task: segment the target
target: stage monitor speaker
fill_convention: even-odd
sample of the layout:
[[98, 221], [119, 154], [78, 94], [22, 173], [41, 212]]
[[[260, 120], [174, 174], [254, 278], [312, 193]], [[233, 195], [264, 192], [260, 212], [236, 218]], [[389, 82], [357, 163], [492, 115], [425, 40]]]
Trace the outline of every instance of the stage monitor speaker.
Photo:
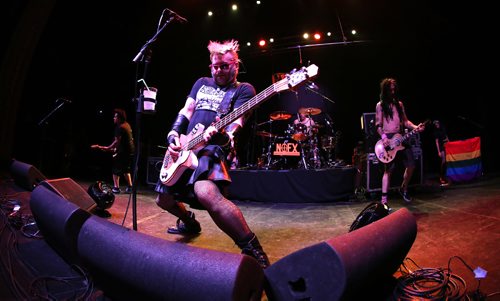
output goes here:
[[32, 165], [15, 160], [12, 160], [10, 167], [10, 172], [16, 184], [21, 187], [27, 190], [31, 191], [42, 181], [46, 179], [46, 178], [37, 168]]
[[263, 270], [255, 259], [249, 256], [235, 253], [228, 253], [193, 247], [183, 243], [173, 242], [148, 235], [128, 229], [93, 215], [84, 224], [78, 238], [78, 252], [84, 266], [89, 271], [97, 286], [102, 289], [105, 295], [113, 300], [249, 300], [260, 301], [262, 296], [264, 276]]
[[90, 212], [98, 205], [95, 202], [87, 192], [80, 185], [70, 178], [62, 178], [58, 179], [45, 180], [39, 184], [42, 185], [56, 193], [60, 196], [73, 203], [77, 205], [81, 208]]
[[378, 293], [376, 288], [395, 279], [392, 276], [404, 259], [411, 247], [416, 237], [417, 226], [415, 218], [406, 208], [402, 208], [387, 216], [363, 227], [298, 251], [286, 256], [273, 264], [264, 271], [267, 279], [266, 286], [266, 294], [270, 301], [283, 300], [386, 300], [375, 297]]
[[38, 227], [48, 244], [59, 253], [59, 255], [69, 262], [78, 262], [77, 249], [76, 242], [77, 244], [78, 235], [83, 224], [91, 215], [89, 212], [84, 210], [73, 203], [62, 197], [57, 193], [43, 185], [38, 185], [31, 194], [30, 203], [31, 211]]

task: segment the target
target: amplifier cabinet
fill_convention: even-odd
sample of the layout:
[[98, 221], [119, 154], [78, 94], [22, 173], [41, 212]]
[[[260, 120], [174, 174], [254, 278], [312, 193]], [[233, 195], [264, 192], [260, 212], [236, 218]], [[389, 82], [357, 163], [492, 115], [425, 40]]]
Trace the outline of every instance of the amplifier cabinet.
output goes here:
[[156, 185], [158, 181], [159, 177], [159, 174], [161, 170], [163, 162], [163, 157], [148, 157], [147, 170], [147, 174], [146, 181], [148, 185]]
[[[367, 192], [381, 191], [382, 178], [384, 171], [384, 164], [377, 159], [375, 153], [368, 153], [366, 157], [366, 161], [363, 165], [363, 177], [364, 175], [363, 183]], [[412, 147], [416, 165], [416, 167], [409, 185], [414, 186], [423, 184], [423, 153], [421, 147]], [[390, 183], [390, 189], [398, 189], [402, 183], [404, 171], [404, 163], [400, 160], [397, 164], [391, 176]]]

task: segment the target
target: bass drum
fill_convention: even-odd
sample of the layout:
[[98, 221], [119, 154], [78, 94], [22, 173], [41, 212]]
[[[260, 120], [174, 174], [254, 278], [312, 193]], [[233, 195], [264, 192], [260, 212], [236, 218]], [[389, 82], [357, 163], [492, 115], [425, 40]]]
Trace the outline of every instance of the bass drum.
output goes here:
[[277, 137], [272, 144], [272, 169], [296, 169], [300, 160], [302, 151], [300, 143], [294, 140], [287, 137]]

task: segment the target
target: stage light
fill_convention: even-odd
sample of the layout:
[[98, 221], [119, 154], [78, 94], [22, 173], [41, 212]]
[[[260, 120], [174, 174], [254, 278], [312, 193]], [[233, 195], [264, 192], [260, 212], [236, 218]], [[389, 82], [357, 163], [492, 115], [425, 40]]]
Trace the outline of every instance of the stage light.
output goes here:
[[331, 32], [327, 32], [327, 36], [330, 37], [332, 36], [332, 33]]
[[274, 43], [274, 38], [270, 38], [269, 41], [270, 43]]
[[266, 46], [266, 40], [262, 39], [259, 41], [259, 46], [262, 47]]
[[315, 33], [314, 36], [315, 41], [316, 40], [320, 40], [321, 38], [321, 34], [319, 33]]
[[211, 16], [209, 17], [213, 16], [213, 12], [212, 11], [208, 11], [208, 16]]
[[232, 6], [232, 10], [234, 11], [238, 10], [238, 8], [237, 4], [233, 4]]
[[246, 43], [247, 46], [251, 46], [251, 43], [249, 42]]
[[351, 31], [352, 35], [356, 35], [357, 34], [356, 30], [353, 30]]
[[308, 33], [304, 33], [303, 36], [304, 39], [309, 39], [309, 34]]
[[256, 1], [256, 4], [259, 5], [261, 4], [261, 1]]

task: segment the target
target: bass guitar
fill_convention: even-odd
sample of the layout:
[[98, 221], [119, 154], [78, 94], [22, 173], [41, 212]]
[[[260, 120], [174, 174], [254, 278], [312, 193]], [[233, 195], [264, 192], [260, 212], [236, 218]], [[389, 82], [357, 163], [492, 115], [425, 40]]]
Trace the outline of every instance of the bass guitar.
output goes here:
[[95, 144], [90, 147], [93, 149], [97, 149], [105, 152], [109, 152], [113, 154], [111, 155], [114, 157], [116, 157], [117, 153], [115, 152], [117, 151], [116, 148], [108, 148], [105, 146], [103, 146]]
[[413, 136], [422, 131], [424, 126], [431, 121], [427, 120], [421, 124], [415, 129], [403, 135], [399, 134], [394, 134], [394, 136], [389, 139], [389, 144], [386, 146], [384, 146], [383, 139], [378, 140], [378, 141], [375, 145], [374, 151], [378, 160], [384, 163], [388, 163], [392, 161], [396, 156], [397, 152], [404, 149], [403, 143], [405, 142]]
[[[205, 144], [203, 136], [205, 130], [203, 125], [199, 124], [187, 135], [180, 135], [181, 150], [178, 158], [174, 161], [167, 150], [165, 154], [159, 176], [160, 180], [164, 185], [169, 186], [174, 185], [186, 169], [195, 169], [198, 163], [196, 155], [197, 151], [202, 148]], [[213, 126], [219, 131], [257, 106], [277, 93], [283, 91], [290, 90], [297, 87], [301, 84], [316, 77], [318, 73], [318, 67], [313, 64], [307, 67], [303, 67], [298, 70], [294, 70], [288, 74], [282, 79], [276, 82], [243, 104], [214, 123]]]

